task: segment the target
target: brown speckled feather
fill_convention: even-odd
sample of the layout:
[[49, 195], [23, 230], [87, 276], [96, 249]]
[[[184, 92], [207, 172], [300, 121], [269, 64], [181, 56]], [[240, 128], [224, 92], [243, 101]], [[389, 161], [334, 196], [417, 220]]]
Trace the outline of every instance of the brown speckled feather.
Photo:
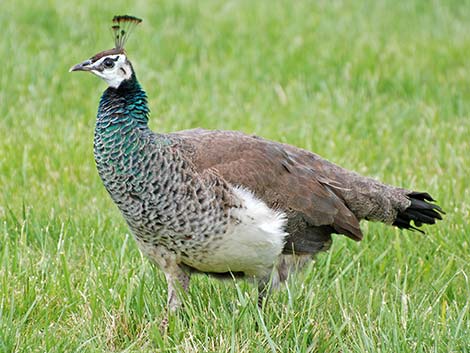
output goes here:
[[328, 177], [327, 173], [322, 173], [322, 163], [307, 163], [306, 157], [313, 154], [294, 147], [233, 131], [209, 131], [201, 129], [182, 131], [170, 135], [180, 139], [182, 148], [200, 172], [212, 167], [225, 179], [233, 185], [242, 186], [252, 191], [271, 207], [285, 211], [288, 217], [288, 231], [290, 235], [286, 244], [286, 252], [291, 251], [313, 253], [323, 249], [324, 245], [328, 245], [331, 233], [342, 234], [359, 241], [362, 237], [358, 219], [334, 190], [335, 180]]

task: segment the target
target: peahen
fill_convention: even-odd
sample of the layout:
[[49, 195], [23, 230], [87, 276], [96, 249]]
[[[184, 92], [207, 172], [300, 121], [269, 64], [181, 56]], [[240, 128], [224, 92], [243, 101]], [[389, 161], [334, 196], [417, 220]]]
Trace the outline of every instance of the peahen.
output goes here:
[[360, 220], [378, 221], [406, 229], [416, 230], [424, 224], [433, 224], [444, 213], [428, 193], [412, 191], [387, 185], [344, 169], [306, 150], [235, 131], [214, 131], [198, 129], [166, 134], [152, 132], [148, 126], [149, 111], [145, 94], [123, 47], [130, 32], [140, 19], [128, 15], [113, 17], [115, 48], [98, 53], [90, 59], [72, 67], [69, 71], [88, 71], [105, 80], [109, 87], [104, 91], [99, 104], [94, 139], [94, 155], [98, 171], [106, 189], [124, 216], [140, 248], [165, 274], [168, 286], [168, 308], [178, 308], [177, 286], [187, 289], [191, 273], [208, 273], [218, 277], [231, 276], [256, 277], [259, 284], [259, 303], [266, 293], [266, 288], [275, 287], [285, 279], [290, 269], [311, 259], [314, 254], [329, 248], [332, 233], [342, 234], [357, 241], [363, 237], [359, 224]]

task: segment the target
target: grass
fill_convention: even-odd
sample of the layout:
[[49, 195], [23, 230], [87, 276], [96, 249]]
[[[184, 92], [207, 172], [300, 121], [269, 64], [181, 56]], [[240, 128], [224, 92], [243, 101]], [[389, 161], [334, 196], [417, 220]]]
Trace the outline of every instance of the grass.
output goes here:
[[[325, 1], [160, 1], [156, 4], [144, 1], [82, 2], [79, 7], [63, 1], [5, 1], [0, 12], [2, 30], [0, 92], [0, 352], [470, 352], [470, 248], [469, 244], [470, 86], [470, 40], [470, 1]], [[158, 328], [165, 311], [166, 285], [163, 276], [140, 255], [125, 224], [103, 188], [95, 170], [92, 151], [94, 116], [104, 83], [91, 75], [67, 74], [68, 67], [112, 46], [108, 26], [113, 14], [129, 13], [145, 18], [128, 45], [128, 53], [149, 96], [154, 130], [167, 131], [195, 127], [237, 129], [307, 148], [343, 166], [390, 183], [430, 192], [448, 213], [444, 221], [427, 229], [426, 235], [395, 230], [380, 224], [362, 224], [366, 238], [359, 244], [337, 235], [331, 250], [319, 256], [305, 272], [294, 277], [274, 296], [262, 314], [255, 309], [256, 290], [250, 283], [194, 278], [183, 311], [172, 317], [167, 334], [162, 335]]]

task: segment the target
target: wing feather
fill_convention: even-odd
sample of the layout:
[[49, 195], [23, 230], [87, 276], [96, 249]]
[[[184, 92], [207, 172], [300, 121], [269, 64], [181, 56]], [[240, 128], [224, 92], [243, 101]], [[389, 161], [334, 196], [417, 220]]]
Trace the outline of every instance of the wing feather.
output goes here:
[[234, 131], [218, 131], [199, 129], [181, 131], [171, 134], [194, 164], [199, 172], [213, 167], [230, 184], [247, 188], [273, 208], [283, 210], [288, 216], [288, 228], [289, 236], [286, 246], [300, 252], [316, 252], [319, 244], [328, 241], [331, 233], [343, 234], [355, 240], [362, 240], [362, 235], [358, 219], [334, 190], [341, 187], [331, 176], [322, 172], [322, 160], [302, 149]]

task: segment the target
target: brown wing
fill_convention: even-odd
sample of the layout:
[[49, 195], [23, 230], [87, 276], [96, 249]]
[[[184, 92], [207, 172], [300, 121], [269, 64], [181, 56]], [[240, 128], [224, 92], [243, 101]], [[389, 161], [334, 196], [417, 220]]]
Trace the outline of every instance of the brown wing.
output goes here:
[[325, 175], [317, 174], [321, 167], [316, 159], [306, 158], [305, 151], [294, 147], [233, 131], [211, 131], [200, 129], [194, 129], [171, 134], [180, 144], [199, 171], [214, 168], [224, 178], [233, 185], [242, 186], [253, 192], [271, 207], [285, 211], [288, 217], [287, 230], [289, 234], [286, 245], [286, 251], [314, 253], [322, 249], [331, 238], [330, 233], [343, 234], [355, 240], [361, 240], [362, 236], [358, 220], [334, 191], [332, 185], [336, 182]]

